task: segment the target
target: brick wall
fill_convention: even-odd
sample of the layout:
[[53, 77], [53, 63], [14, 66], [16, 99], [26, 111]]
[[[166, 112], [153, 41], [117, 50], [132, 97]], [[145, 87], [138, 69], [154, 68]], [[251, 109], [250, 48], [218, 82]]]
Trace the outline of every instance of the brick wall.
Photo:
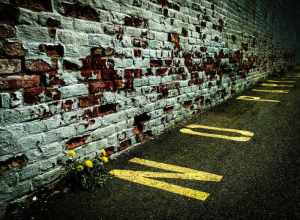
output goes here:
[[153, 136], [159, 135], [168, 127], [190, 115], [214, 106], [228, 99], [274, 71], [281, 71], [294, 64], [294, 53], [292, 45], [286, 43], [287, 39], [294, 30], [288, 21], [288, 11], [282, 10], [276, 5], [283, 1], [235, 0], [218, 1], [212, 0], [103, 0], [99, 1], [85, 0], [1, 0], [0, 11], [0, 173], [0, 201], [11, 201], [59, 178], [62, 168], [60, 161], [66, 149], [75, 149], [82, 158], [93, 157], [100, 148], [106, 148], [111, 155], [143, 142]]

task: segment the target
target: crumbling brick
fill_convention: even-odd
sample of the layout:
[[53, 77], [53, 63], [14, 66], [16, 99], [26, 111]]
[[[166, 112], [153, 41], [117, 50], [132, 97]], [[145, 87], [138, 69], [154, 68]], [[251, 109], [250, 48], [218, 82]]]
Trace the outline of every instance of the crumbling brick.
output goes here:
[[46, 62], [42, 60], [26, 60], [25, 63], [26, 70], [32, 72], [44, 72], [51, 71], [52, 69], [52, 67]]
[[27, 165], [28, 159], [23, 153], [22, 155], [14, 157], [11, 157], [11, 158], [4, 161], [0, 161], [0, 175], [2, 175], [10, 170], [15, 169], [20, 169]]
[[0, 56], [12, 58], [17, 58], [25, 56], [25, 51], [23, 47], [22, 43], [18, 42], [5, 42], [4, 41], [3, 46], [0, 50]]
[[0, 80], [0, 90], [13, 90], [17, 89], [26, 88], [38, 87], [40, 84], [40, 76], [36, 75], [27, 75], [23, 76], [15, 76], [1, 77]]
[[16, 73], [21, 72], [21, 60], [17, 59], [0, 59], [0, 75], [7, 74], [12, 74]]

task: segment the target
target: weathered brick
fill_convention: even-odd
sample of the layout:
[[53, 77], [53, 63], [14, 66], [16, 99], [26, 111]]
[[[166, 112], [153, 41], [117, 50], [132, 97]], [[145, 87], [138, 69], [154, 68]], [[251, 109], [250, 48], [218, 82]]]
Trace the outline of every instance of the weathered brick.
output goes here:
[[22, 57], [26, 54], [25, 53], [22, 43], [18, 42], [4, 42], [2, 50], [3, 56], [12, 57]]
[[44, 88], [40, 87], [36, 87], [34, 88], [30, 88], [24, 89], [24, 102], [28, 104], [34, 104], [40, 102], [40, 97], [41, 99], [40, 95], [44, 92]]
[[3, 74], [11, 74], [21, 72], [21, 60], [17, 59], [0, 59], [0, 75]]
[[99, 15], [97, 11], [89, 5], [87, 4], [83, 4], [79, 2], [74, 3], [72, 4], [63, 2], [62, 4], [62, 8], [61, 12], [63, 15], [77, 18], [81, 19], [85, 19], [94, 21], [98, 21], [99, 19]]
[[87, 85], [83, 84], [79, 84], [75, 85], [72, 85], [59, 88], [60, 94], [61, 94], [61, 98], [68, 98], [76, 96], [83, 96], [88, 95], [89, 92], [88, 89]]
[[43, 52], [47, 54], [47, 56], [52, 57], [63, 57], [64, 55], [64, 48], [61, 44], [55, 45], [40, 44], [39, 49], [42, 53]]
[[26, 75], [24, 76], [15, 76], [1, 77], [0, 80], [0, 89], [5, 90], [12, 90], [16, 89], [27, 88], [38, 87], [40, 84], [40, 76], [36, 75]]
[[106, 46], [112, 46], [112, 37], [108, 35], [104, 34], [89, 34], [88, 37], [89, 45], [92, 46], [99, 46], [97, 45]]
[[[72, 31], [66, 30], [58, 29], [56, 33], [58, 41], [62, 43], [63, 44], [70, 44], [74, 46], [75, 45], [79, 46], [83, 46], [88, 45], [88, 35], [84, 33]], [[99, 45], [98, 43], [97, 45]]]
[[50, 36], [49, 35], [48, 28], [43, 27], [39, 27], [26, 25], [19, 25], [16, 27], [17, 33], [17, 37], [22, 40], [26, 41], [45, 42], [50, 42], [51, 40]]
[[96, 22], [83, 20], [79, 19], [75, 19], [74, 22], [74, 29], [77, 31], [88, 33], [91, 33], [100, 34], [104, 33], [102, 26], [98, 25], [100, 24]]
[[93, 82], [89, 83], [89, 89], [90, 93], [95, 93], [103, 91], [105, 89], [111, 89], [109, 88], [113, 89], [114, 83], [113, 85], [113, 81], [100, 81], [96, 82]]
[[42, 60], [36, 60], [30, 59], [25, 61], [26, 70], [32, 72], [45, 72], [49, 71], [53, 69], [48, 63]]
[[79, 106], [82, 108], [84, 108], [95, 105], [99, 105], [100, 104], [101, 96], [99, 95], [93, 95], [91, 96], [90, 96], [79, 98]]

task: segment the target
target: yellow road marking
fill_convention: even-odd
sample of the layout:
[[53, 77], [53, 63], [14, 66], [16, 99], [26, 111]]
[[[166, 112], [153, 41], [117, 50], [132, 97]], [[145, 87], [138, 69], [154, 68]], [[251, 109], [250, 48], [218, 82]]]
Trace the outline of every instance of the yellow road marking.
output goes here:
[[258, 92], [273, 93], [286, 93], [284, 94], [289, 93], [289, 90], [266, 90], [256, 89], [252, 89], [252, 91]]
[[218, 175], [206, 172], [204, 172], [192, 169], [169, 164], [161, 163], [153, 161], [137, 158], [132, 158], [129, 162], [169, 171], [175, 172], [176, 173], [166, 172], [153, 172], [143, 171], [121, 170], [114, 170], [110, 171], [110, 174], [118, 178], [150, 187], [159, 189], [180, 195], [198, 200], [204, 201], [208, 198], [210, 194], [205, 192], [192, 189], [172, 184], [167, 183], [162, 181], [151, 179], [152, 178], [182, 179], [185, 180], [193, 180], [204, 181], [219, 182], [222, 180], [223, 176]]
[[260, 86], [265, 87], [291, 87], [289, 88], [294, 87], [293, 85], [289, 85], [277, 84], [274, 83], [270, 84], [266, 83], [262, 83], [261, 85], [260, 83]]
[[278, 103], [281, 101], [277, 100], [263, 99], [259, 97], [249, 96], [241, 96], [237, 97], [237, 100], [254, 101], [261, 102], [271, 102]]
[[[194, 135], [199, 136], [214, 138], [229, 140], [235, 141], [242, 142], [250, 141], [251, 139], [254, 135], [254, 133], [252, 132], [241, 130], [224, 128], [212, 127], [211, 126], [199, 125], [192, 124], [192, 125], [185, 126], [188, 128], [184, 128], [180, 129], [180, 132], [186, 134]], [[217, 131], [221, 131], [233, 133], [237, 133], [241, 135], [243, 136], [230, 136], [218, 134], [207, 133], [203, 132], [194, 131], [191, 129], [204, 129]]]
[[290, 81], [282, 80], [267, 80], [267, 82], [274, 83], [296, 83], [296, 81], [292, 80], [293, 81], [289, 80]]
[[209, 174], [200, 175], [196, 173], [186, 173], [182, 174], [180, 173], [160, 172], [152, 172], [142, 171], [122, 170], [113, 170], [112, 174], [118, 174], [122, 173], [122, 175], [128, 176], [134, 178], [136, 178], [136, 176], [141, 176], [147, 178], [155, 178], [174, 179], [190, 180], [207, 181], [211, 181], [218, 182], [219, 180], [219, 178], [212, 178], [207, 175]]
[[[130, 160], [130, 162], [150, 167], [164, 170], [169, 171], [175, 172], [184, 174], [185, 175], [192, 175], [200, 177], [201, 178], [197, 180], [208, 181], [215, 181], [217, 182], [221, 180], [222, 178], [222, 176], [217, 175], [206, 172], [200, 171], [193, 169], [179, 166], [175, 165], [157, 162], [154, 161], [137, 158], [134, 158]], [[174, 173], [170, 173], [168, 174], [172, 174]]]

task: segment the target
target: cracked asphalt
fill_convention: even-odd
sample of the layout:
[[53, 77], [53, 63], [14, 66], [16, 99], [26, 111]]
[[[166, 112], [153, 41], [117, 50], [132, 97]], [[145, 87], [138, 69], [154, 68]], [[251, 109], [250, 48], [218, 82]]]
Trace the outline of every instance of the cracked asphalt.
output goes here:
[[[294, 88], [287, 88], [291, 91], [287, 94], [263, 93], [255, 92], [250, 89], [242, 94], [248, 96], [258, 96], [265, 99], [280, 100], [280, 103], [273, 103], [237, 100], [235, 98], [202, 114], [196, 115], [190, 119], [169, 130], [161, 136], [138, 147], [134, 150], [109, 164], [109, 169], [118, 169], [144, 171], [159, 171], [159, 170], [131, 163], [127, 160], [135, 157], [190, 168], [223, 176], [222, 182], [207, 182], [173, 179], [161, 179], [162, 181], [210, 193], [210, 195], [206, 201], [200, 201], [165, 191], [134, 183], [116, 178], [111, 179], [105, 188], [94, 193], [84, 192], [72, 192], [65, 194], [59, 194], [53, 197], [45, 203], [34, 204], [23, 213], [18, 219], [56, 219], [71, 219], [76, 220], [93, 219], [300, 219], [300, 85], [300, 78], [298, 78]], [[241, 142], [182, 134], [179, 130], [189, 124], [198, 124], [226, 128], [230, 128], [250, 131], [254, 133], [254, 137], [248, 142]], [[288, 73], [290, 75], [300, 73], [300, 67]], [[269, 79], [283, 80], [284, 76], [274, 77]], [[264, 88], [263, 89], [280, 89], [280, 88]], [[254, 88], [261, 89], [258, 84]], [[13, 217], [8, 215], [7, 220]]]

